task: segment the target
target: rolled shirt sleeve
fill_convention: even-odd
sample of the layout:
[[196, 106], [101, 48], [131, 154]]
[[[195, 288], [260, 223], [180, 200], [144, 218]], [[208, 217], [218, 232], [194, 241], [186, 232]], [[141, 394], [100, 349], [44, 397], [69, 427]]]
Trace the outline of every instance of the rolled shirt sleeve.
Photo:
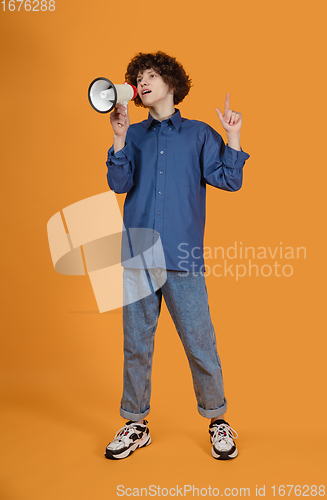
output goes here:
[[110, 189], [117, 193], [127, 193], [132, 187], [134, 183], [133, 178], [133, 171], [134, 173], [133, 163], [130, 158], [131, 158], [130, 153], [129, 146], [126, 144], [124, 148], [115, 153], [114, 152], [114, 148], [113, 146], [109, 149], [106, 164], [108, 169], [107, 174], [107, 179]]
[[208, 126], [206, 132], [206, 136], [201, 155], [201, 163], [203, 175], [206, 183], [223, 190], [232, 191], [236, 191], [240, 189], [242, 185], [243, 175], [243, 166], [250, 155], [246, 153], [242, 150], [238, 151], [225, 144], [221, 136], [215, 130]]

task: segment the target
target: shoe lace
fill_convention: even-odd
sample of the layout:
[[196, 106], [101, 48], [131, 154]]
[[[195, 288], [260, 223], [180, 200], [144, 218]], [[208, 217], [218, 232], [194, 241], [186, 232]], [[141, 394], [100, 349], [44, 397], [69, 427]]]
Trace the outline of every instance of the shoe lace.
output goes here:
[[230, 426], [226, 424], [217, 424], [213, 432], [213, 436], [212, 437], [214, 441], [218, 440], [219, 441], [226, 440], [226, 438], [230, 437], [235, 440], [238, 436], [238, 435], [235, 429], [234, 429]]
[[114, 441], [121, 441], [124, 437], [128, 436], [135, 431], [137, 426], [141, 424], [132, 423], [124, 426], [116, 432], [116, 434], [113, 440]]

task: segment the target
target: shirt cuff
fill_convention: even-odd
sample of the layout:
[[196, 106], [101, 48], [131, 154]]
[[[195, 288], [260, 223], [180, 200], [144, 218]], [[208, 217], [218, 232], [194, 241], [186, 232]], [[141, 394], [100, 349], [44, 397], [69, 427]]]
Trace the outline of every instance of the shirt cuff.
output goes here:
[[245, 161], [251, 156], [245, 152], [241, 149], [241, 151], [236, 150], [232, 148], [227, 144], [225, 148], [224, 157], [225, 162], [225, 166], [229, 168], [243, 168]]
[[125, 144], [124, 148], [123, 148], [114, 154], [114, 146], [112, 145], [108, 151], [108, 161], [110, 164], [114, 164], [116, 163], [115, 160], [124, 160], [128, 159], [129, 151], [128, 146], [129, 145]]

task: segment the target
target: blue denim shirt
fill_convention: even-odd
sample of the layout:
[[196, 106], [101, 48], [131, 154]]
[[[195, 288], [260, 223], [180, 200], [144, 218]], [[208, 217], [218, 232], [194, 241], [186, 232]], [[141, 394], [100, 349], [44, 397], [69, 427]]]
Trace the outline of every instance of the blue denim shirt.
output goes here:
[[[179, 109], [175, 113], [170, 119], [159, 122], [149, 114], [148, 119], [130, 126], [127, 133], [125, 147], [115, 154], [113, 146], [109, 149], [107, 163], [108, 170], [107, 177], [109, 186], [115, 193], [127, 193], [124, 206], [124, 228], [152, 228], [160, 234], [167, 270], [204, 271], [203, 245], [205, 217], [206, 184], [228, 191], [236, 191], [241, 188], [244, 164], [249, 155], [242, 151], [237, 151], [224, 144], [222, 137], [208, 125], [199, 121], [182, 118]], [[161, 267], [160, 261], [156, 266]]]

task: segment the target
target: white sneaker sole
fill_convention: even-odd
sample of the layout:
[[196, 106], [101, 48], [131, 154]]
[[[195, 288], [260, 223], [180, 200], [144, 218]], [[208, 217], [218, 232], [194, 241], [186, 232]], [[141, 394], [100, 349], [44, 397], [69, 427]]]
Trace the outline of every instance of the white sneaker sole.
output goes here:
[[212, 447], [212, 455], [215, 459], [222, 460], [227, 460], [235, 458], [238, 456], [238, 452], [237, 447], [232, 454], [229, 454], [228, 451], [225, 451], [218, 454], [215, 450], [213, 445]]

